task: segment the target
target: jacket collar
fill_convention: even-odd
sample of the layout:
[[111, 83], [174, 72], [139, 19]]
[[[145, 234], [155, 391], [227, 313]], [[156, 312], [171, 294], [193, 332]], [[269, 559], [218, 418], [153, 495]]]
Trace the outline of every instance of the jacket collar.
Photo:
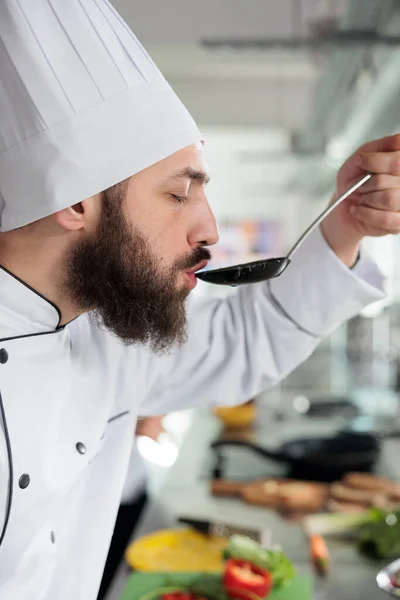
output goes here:
[[0, 338], [17, 335], [28, 335], [37, 333], [54, 331], [60, 327], [61, 313], [57, 306], [3, 267], [0, 266]]

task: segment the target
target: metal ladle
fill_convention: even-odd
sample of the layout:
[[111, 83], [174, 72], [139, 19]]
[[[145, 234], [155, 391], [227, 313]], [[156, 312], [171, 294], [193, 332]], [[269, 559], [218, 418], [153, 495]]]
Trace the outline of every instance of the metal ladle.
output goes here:
[[290, 263], [294, 254], [309, 235], [335, 208], [371, 178], [373, 174], [367, 174], [323, 211], [301, 236], [289, 252], [286, 257], [274, 258], [267, 259], [211, 270], [207, 270], [196, 273], [198, 279], [217, 285], [222, 285], [235, 286], [260, 282], [277, 277], [283, 273]]

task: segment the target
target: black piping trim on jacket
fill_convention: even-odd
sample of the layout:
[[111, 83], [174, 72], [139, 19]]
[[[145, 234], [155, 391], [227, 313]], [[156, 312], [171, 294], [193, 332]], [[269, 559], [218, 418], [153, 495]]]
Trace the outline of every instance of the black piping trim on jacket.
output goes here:
[[131, 411], [127, 410], [112, 417], [107, 421], [109, 423], [124, 416], [131, 413], [129, 412]]
[[267, 284], [270, 297], [274, 304], [277, 309], [301, 331], [312, 337], [316, 339], [320, 339], [320, 336], [317, 335], [301, 326], [298, 322], [291, 317], [276, 298], [271, 289], [271, 281], [268, 281]]
[[[130, 414], [131, 411], [128, 410], [111, 417], [107, 422], [108, 425], [109, 423], [119, 419], [120, 418], [129, 414]], [[103, 439], [106, 433], [106, 429], [105, 429], [101, 437], [101, 441]]]
[[59, 319], [56, 328], [56, 330], [60, 328], [60, 324], [62, 317], [61, 312], [57, 305], [44, 296], [21, 279], [17, 276], [4, 267], [5, 266], [0, 265], [0, 269], [2, 270], [31, 291], [43, 300], [52, 306], [56, 310]]
[[10, 439], [6, 420], [3, 402], [1, 392], [0, 395], [0, 411], [3, 423], [5, 439], [7, 448], [8, 461], [9, 465], [9, 491], [8, 496], [7, 509], [5, 517], [3, 529], [0, 536], [0, 547], [4, 539], [7, 529], [10, 517], [13, 495], [13, 486], [14, 474], [12, 454]]
[[30, 334], [25, 334], [17, 336], [13, 336], [5, 338], [0, 338], [0, 343], [4, 342], [33, 337], [48, 335], [58, 333], [62, 331], [65, 327], [66, 326], [62, 326], [57, 329], [52, 331], [45, 332], [41, 332]]

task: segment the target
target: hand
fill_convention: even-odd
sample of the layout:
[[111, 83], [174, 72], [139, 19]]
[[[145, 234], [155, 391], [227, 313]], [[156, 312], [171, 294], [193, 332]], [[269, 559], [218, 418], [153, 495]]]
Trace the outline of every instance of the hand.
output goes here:
[[351, 267], [356, 260], [361, 239], [366, 236], [378, 237], [390, 234], [400, 233], [400, 135], [393, 135], [364, 145], [351, 156], [343, 165], [338, 172], [336, 190], [333, 200], [353, 185], [367, 173], [374, 173], [373, 177], [333, 211], [321, 225], [321, 229], [326, 240], [341, 260]]
[[163, 418], [162, 416], [156, 416], [154, 417], [149, 417], [138, 419], [136, 427], [136, 435], [141, 436], [145, 436], [157, 441], [160, 435], [164, 430], [162, 422]]

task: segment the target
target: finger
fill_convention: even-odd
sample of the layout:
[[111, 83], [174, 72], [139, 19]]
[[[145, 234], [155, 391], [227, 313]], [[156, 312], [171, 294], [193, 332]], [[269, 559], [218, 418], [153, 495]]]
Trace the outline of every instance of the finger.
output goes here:
[[383, 210], [389, 212], [400, 212], [400, 189], [388, 189], [386, 190], [376, 191], [364, 194], [360, 197], [359, 202], [360, 206], [365, 206], [371, 208]]
[[400, 134], [397, 134], [369, 142], [360, 147], [360, 148], [349, 157], [342, 167], [339, 172], [345, 180], [354, 179], [354, 182], [367, 172], [365, 168], [361, 166], [362, 160], [361, 156], [365, 154], [392, 152], [400, 151]]
[[359, 164], [365, 171], [373, 173], [386, 174], [396, 176], [400, 176], [400, 151], [393, 152], [384, 152], [364, 153], [360, 153], [359, 158]]
[[400, 232], [400, 214], [396, 212], [390, 212], [360, 205], [358, 206], [352, 206], [350, 209], [351, 214], [366, 225], [372, 227], [382, 230], [387, 233], [396, 234]]
[[[396, 176], [385, 174], [374, 174], [370, 179], [353, 193], [360, 196], [373, 192], [377, 192], [385, 190], [396, 189], [400, 189], [400, 176]], [[351, 184], [354, 180], [354, 184], [360, 179], [355, 177]]]
[[400, 150], [400, 134], [395, 134], [390, 136], [385, 137], [378, 140], [371, 141], [363, 145], [357, 152], [358, 153], [380, 152], [384, 152]]

